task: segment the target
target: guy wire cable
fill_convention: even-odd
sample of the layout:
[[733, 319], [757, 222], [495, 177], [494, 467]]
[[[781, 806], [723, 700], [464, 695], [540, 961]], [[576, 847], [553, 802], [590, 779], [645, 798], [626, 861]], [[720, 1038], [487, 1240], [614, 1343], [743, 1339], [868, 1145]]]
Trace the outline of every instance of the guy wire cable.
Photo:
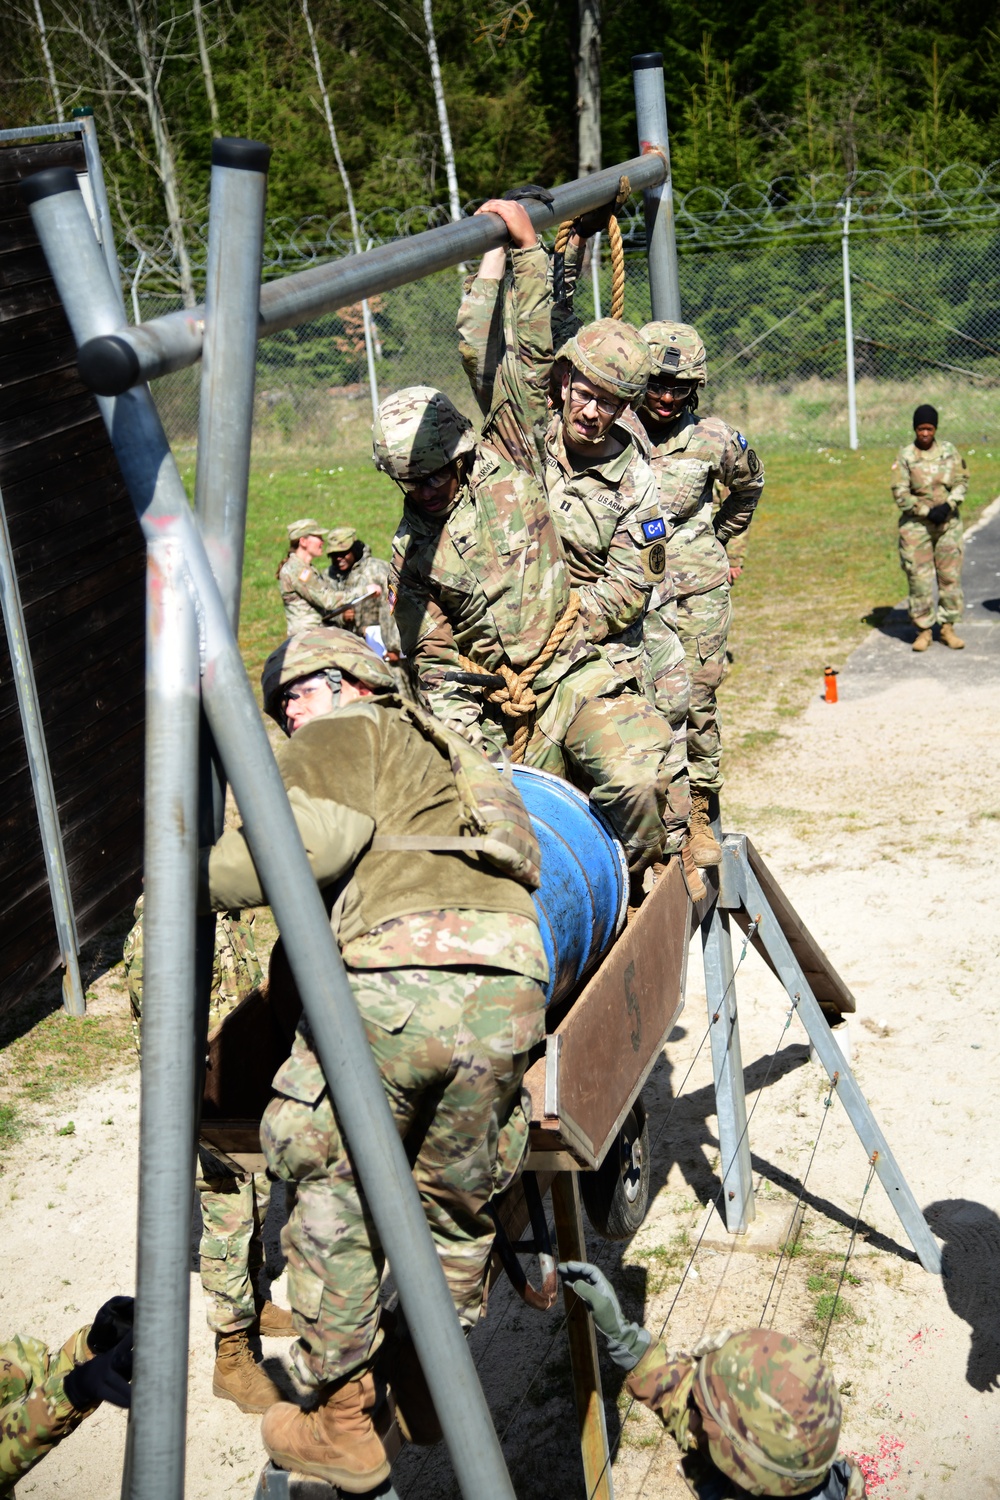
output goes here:
[[873, 1180], [879, 1155], [877, 1150], [871, 1155], [869, 1172], [854, 1221], [847, 1250], [842, 1263], [836, 1291], [834, 1296], [819, 1353], [824, 1353], [838, 1304], [840, 1291], [842, 1287], [848, 1264], [854, 1245], [864, 1202]]

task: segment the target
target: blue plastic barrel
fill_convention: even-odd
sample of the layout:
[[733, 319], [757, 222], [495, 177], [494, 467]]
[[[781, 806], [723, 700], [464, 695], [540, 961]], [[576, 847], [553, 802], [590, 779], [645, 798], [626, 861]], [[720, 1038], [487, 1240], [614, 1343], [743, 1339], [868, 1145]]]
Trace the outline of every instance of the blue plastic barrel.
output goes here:
[[512, 777], [527, 809], [541, 850], [541, 886], [533, 895], [550, 970], [545, 1003], [561, 999], [601, 959], [625, 923], [629, 886], [627, 862], [621, 845], [584, 793], [550, 772], [516, 764]]

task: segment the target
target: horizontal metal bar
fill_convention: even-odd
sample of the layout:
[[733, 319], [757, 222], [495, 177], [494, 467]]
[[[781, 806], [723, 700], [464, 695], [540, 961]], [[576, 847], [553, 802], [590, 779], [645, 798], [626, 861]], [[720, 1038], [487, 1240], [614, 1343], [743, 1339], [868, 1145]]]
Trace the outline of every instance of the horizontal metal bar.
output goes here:
[[84, 129], [83, 119], [52, 124], [15, 128], [11, 128], [0, 130], [0, 143], [22, 139], [50, 137], [63, 134], [82, 134]]
[[[258, 339], [464, 262], [508, 242], [508, 231], [499, 216], [485, 215], [465, 218], [328, 264], [313, 267], [261, 286]], [[82, 378], [98, 395], [117, 395], [133, 386], [194, 364], [202, 355], [205, 307], [198, 305], [86, 343], [79, 351], [79, 367]], [[627, 175], [634, 191], [655, 187], [666, 179], [666, 162], [656, 151], [552, 189], [553, 205], [530, 199], [523, 204], [538, 231], [606, 203], [616, 195], [620, 176]]]

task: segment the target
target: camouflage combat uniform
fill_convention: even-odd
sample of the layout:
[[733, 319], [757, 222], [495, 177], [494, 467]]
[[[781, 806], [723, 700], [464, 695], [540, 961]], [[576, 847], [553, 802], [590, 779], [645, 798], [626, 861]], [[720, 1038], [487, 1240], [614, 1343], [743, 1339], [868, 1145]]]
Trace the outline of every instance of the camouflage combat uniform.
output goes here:
[[[276, 574], [285, 612], [287, 634], [291, 636], [323, 623], [324, 614], [338, 598], [327, 577], [319, 572], [312, 562], [297, 557], [294, 550], [290, 551]], [[321, 538], [325, 535], [325, 528], [312, 518], [304, 518], [290, 524], [287, 529], [289, 549], [293, 549], [302, 538], [309, 536]]]
[[[893, 466], [892, 492], [901, 513], [899, 520], [899, 557], [908, 582], [910, 618], [918, 629], [929, 629], [936, 622], [954, 624], [961, 620], [964, 607], [962, 580], [964, 533], [959, 508], [967, 493], [968, 475], [964, 458], [952, 443], [935, 439], [930, 448], [922, 451], [913, 442], [901, 449]], [[950, 505], [951, 514], [939, 525], [928, 519], [928, 512], [942, 502]], [[937, 610], [934, 601], [935, 577], [938, 591]]]
[[[356, 531], [348, 526], [332, 529], [328, 536], [327, 553], [331, 560], [325, 576], [336, 594], [334, 609], [357, 597], [372, 585], [381, 590], [379, 597], [372, 596], [354, 608], [354, 622], [346, 625], [341, 613], [329, 616], [328, 623], [351, 630], [363, 639], [366, 628], [378, 626], [384, 644], [390, 649], [398, 649], [398, 642], [388, 601], [389, 564], [373, 555], [369, 546], [358, 541]], [[344, 552], [352, 549], [354, 560], [347, 573], [339, 571], [334, 562], [334, 554]]]
[[[633, 1397], [656, 1412], [683, 1454], [678, 1469], [696, 1500], [743, 1500], [746, 1495], [821, 1497], [831, 1500], [862, 1500], [866, 1492], [862, 1474], [849, 1460], [835, 1458], [841, 1423], [841, 1405], [835, 1384], [813, 1351], [779, 1333], [754, 1330], [749, 1334], [724, 1335], [699, 1347], [695, 1355], [669, 1352], [663, 1342], [653, 1343], [627, 1376], [626, 1385]], [[758, 1423], [767, 1429], [767, 1453], [763, 1451]]]
[[[685, 654], [669, 614], [670, 587], [663, 544], [665, 529], [660, 513], [658, 484], [644, 457], [649, 442], [629, 405], [611, 428], [622, 449], [616, 456], [590, 462], [566, 449], [562, 416], [552, 415], [546, 430], [544, 478], [554, 522], [563, 544], [572, 585], [578, 590], [590, 640], [597, 642], [631, 688], [641, 690], [669, 721], [672, 745], [664, 769], [667, 794], [665, 853], [677, 852], [689, 815], [686, 734], [690, 692]], [[486, 418], [501, 402], [517, 410], [520, 393], [514, 358], [516, 343], [509, 284], [478, 276], [468, 279], [458, 319], [460, 351], [473, 392]], [[561, 303], [550, 308], [554, 341], [565, 359], [582, 327], [571, 308], [580, 253], [572, 243], [565, 254]], [[647, 612], [654, 588], [663, 606], [658, 615]], [[586, 329], [584, 337], [600, 328], [616, 328], [610, 319]]]
[[[252, 1326], [256, 1318], [254, 1289], [264, 1264], [262, 1227], [269, 1203], [270, 1185], [264, 1172], [236, 1175], [223, 1171], [216, 1158], [200, 1150], [197, 1186], [204, 1227], [200, 1244], [200, 1270], [209, 1327], [221, 1335]], [[263, 978], [252, 931], [253, 914], [245, 921], [237, 910], [218, 913], [209, 1016], [209, 1034]], [[123, 957], [131, 1005], [133, 1034], [137, 1051], [141, 1052], [141, 1023], [143, 975], [142, 896], [135, 905], [135, 923], [125, 941]]]
[[[333, 917], [348, 975], [400, 1134], [409, 1146], [415, 1180], [453, 1299], [464, 1325], [477, 1322], [494, 1231], [486, 1204], [516, 1176], [526, 1149], [531, 1102], [521, 1084], [528, 1051], [544, 1034], [544, 984], [548, 971], [531, 895], [478, 853], [370, 848], [371, 839], [465, 837], [462, 807], [450, 762], [392, 697], [351, 703], [304, 724], [278, 753], [279, 766], [327, 903], [340, 890]], [[272, 1174], [295, 1184], [295, 1205], [282, 1236], [297, 1340], [290, 1353], [297, 1375], [309, 1387], [321, 1387], [369, 1366], [380, 1343], [378, 1288], [385, 1259], [347, 1153], [307, 1022], [302, 1020], [290, 1058], [274, 1079], [275, 1097], [265, 1113], [260, 1135]], [[256, 872], [239, 832], [231, 831], [214, 847], [206, 873], [213, 900], [224, 905], [258, 891]]]
[[87, 1342], [88, 1325], [72, 1335], [57, 1353], [52, 1354], [41, 1341], [26, 1337], [16, 1337], [0, 1344], [0, 1497], [12, 1496], [16, 1482], [89, 1415], [88, 1411], [77, 1410], [65, 1395], [63, 1381], [70, 1371], [91, 1357]]
[[[742, 434], [717, 417], [699, 417], [688, 408], [665, 429], [654, 425], [645, 409], [641, 415], [651, 443], [649, 462], [659, 482], [662, 513], [667, 525], [667, 566], [676, 602], [654, 599], [654, 609], [676, 611], [676, 627], [686, 654], [691, 690], [687, 738], [689, 774], [692, 792], [717, 792], [721, 786], [721, 719], [716, 695], [726, 673], [726, 647], [732, 612], [726, 546], [747, 531], [762, 493], [765, 475], [759, 459]], [[654, 364], [661, 345], [669, 342], [669, 330], [688, 326], [654, 322], [641, 330], [654, 348]], [[729, 490], [713, 518], [713, 487], [718, 481]], [[701, 358], [697, 363], [704, 383], [704, 351], [699, 339]]]
[[[415, 660], [421, 684], [436, 713], [496, 754], [512, 737], [512, 721], [469, 688], [445, 681], [446, 673], [462, 669], [462, 656], [471, 659], [479, 670], [493, 673], [501, 663], [519, 673], [532, 668], [570, 604], [572, 580], [541, 478], [548, 415], [546, 395], [552, 356], [545, 251], [538, 246], [513, 251], [512, 323], [517, 350], [518, 398], [500, 392], [450, 514], [431, 518], [407, 501], [394, 541], [391, 581], [395, 617], [405, 652]], [[669, 732], [641, 697], [625, 690], [625, 683], [590, 637], [587, 615], [575, 619], [556, 652], [531, 681], [536, 710], [524, 761], [581, 782], [615, 828], [636, 871], [662, 853], [668, 774]], [[445, 412], [440, 394], [419, 387], [382, 405], [393, 423], [391, 435], [380, 432], [376, 451], [407, 450], [406, 463], [417, 466], [431, 426], [427, 412]]]

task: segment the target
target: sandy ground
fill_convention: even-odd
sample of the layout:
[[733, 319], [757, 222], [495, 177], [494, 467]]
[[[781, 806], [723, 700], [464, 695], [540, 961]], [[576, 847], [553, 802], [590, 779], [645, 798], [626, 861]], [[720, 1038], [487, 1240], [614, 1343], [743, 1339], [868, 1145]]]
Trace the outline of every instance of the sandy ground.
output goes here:
[[[840, 1104], [824, 1112], [827, 1082], [796, 1019], [787, 1031], [785, 993], [751, 950], [740, 965], [736, 982], [746, 1074], [758, 1220], [745, 1239], [729, 1240], [710, 1206], [719, 1188], [713, 1099], [698, 944], [692, 945], [686, 1009], [646, 1090], [651, 1119], [653, 1198], [645, 1225], [627, 1247], [591, 1240], [591, 1253], [614, 1278], [630, 1311], [679, 1346], [691, 1345], [705, 1330], [767, 1323], [821, 1342], [816, 1298], [833, 1290], [860, 1209], [859, 1233], [844, 1289], [850, 1315], [832, 1325], [826, 1350], [844, 1391], [843, 1447], [860, 1457], [878, 1500], [985, 1499], [1000, 1494], [1000, 1195], [994, 1099], [1000, 1074], [997, 979], [1000, 944], [995, 871], [1000, 850], [1000, 690], [1000, 540], [993, 522], [969, 551], [977, 571], [962, 657], [936, 646], [914, 659], [897, 620], [856, 654], [841, 679], [840, 704], [815, 703], [727, 789], [727, 823], [748, 832], [858, 999], [849, 1037], [857, 1077], [944, 1249], [945, 1279], [922, 1271], [877, 1180], [863, 1199], [868, 1163]], [[111, 1293], [131, 1288], [134, 1270], [138, 1077], [129, 1071], [40, 1117], [38, 1128], [8, 1154], [0, 1183], [5, 1249], [0, 1326], [59, 1342]], [[561, 1315], [529, 1313], [500, 1286], [472, 1344], [520, 1500], [584, 1495]], [[210, 1396], [211, 1347], [193, 1274], [187, 1493], [194, 1499], [250, 1500], [262, 1458], [257, 1420]], [[103, 1408], [17, 1488], [20, 1497], [117, 1496], [126, 1419]], [[617, 1500], [686, 1495], [674, 1472], [675, 1453], [649, 1412], [627, 1410], [619, 1374], [607, 1366], [605, 1389]], [[400, 1500], [428, 1500], [456, 1493], [444, 1449], [403, 1452], [394, 1472]], [[800, 1191], [805, 1209], [798, 1256], [780, 1261], [775, 1251]], [[681, 1276], [706, 1223], [689, 1275]], [[75, 1135], [55, 1134], [71, 1116]]]

